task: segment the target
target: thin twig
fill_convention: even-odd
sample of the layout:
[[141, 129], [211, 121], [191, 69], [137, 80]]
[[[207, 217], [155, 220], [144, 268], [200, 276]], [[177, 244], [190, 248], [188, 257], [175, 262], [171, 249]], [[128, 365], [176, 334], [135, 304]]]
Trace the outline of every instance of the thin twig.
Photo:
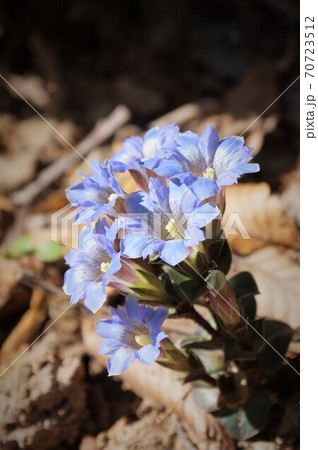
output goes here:
[[67, 170], [76, 163], [93, 149], [109, 138], [122, 126], [130, 119], [130, 112], [126, 106], [120, 105], [119, 104], [109, 116], [99, 121], [91, 132], [76, 146], [76, 150], [66, 155], [41, 171], [36, 179], [20, 190], [15, 192], [12, 196], [13, 202], [17, 205], [29, 205], [35, 197], [51, 184], [64, 174], [66, 170]]
[[218, 103], [215, 99], [207, 98], [195, 102], [183, 105], [177, 108], [150, 122], [149, 125], [150, 129], [152, 127], [166, 125], [171, 123], [175, 123], [181, 126], [190, 121], [203, 116], [208, 113], [211, 113], [211, 111], [215, 110]]

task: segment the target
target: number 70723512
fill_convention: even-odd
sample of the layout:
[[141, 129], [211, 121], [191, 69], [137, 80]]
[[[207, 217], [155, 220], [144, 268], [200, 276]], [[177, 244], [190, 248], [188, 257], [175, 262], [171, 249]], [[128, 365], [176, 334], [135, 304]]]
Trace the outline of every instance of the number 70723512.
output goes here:
[[315, 48], [315, 44], [314, 40], [315, 36], [314, 31], [314, 17], [310, 17], [306, 16], [305, 19], [305, 78], [310, 77], [314, 77], [314, 66], [315, 58], [314, 60]]

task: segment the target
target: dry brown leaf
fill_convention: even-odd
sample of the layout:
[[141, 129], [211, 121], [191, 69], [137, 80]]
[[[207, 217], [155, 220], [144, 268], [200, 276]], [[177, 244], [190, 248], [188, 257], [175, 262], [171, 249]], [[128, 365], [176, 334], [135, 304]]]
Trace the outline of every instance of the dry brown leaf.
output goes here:
[[30, 302], [30, 307], [22, 317], [18, 323], [13, 329], [1, 347], [0, 357], [1, 365], [9, 365], [13, 359], [14, 360], [17, 353], [23, 351], [37, 334], [39, 330], [46, 318], [48, 309], [47, 301], [44, 295], [44, 291], [38, 287], [34, 289]]
[[[8, 81], [14, 86], [16, 90], [28, 100], [33, 105], [42, 109], [46, 109], [49, 105], [50, 101], [50, 97], [46, 89], [45, 83], [43, 79], [39, 76], [30, 74], [21, 76], [23, 75], [10, 74], [8, 77]], [[15, 91], [10, 91], [15, 97], [19, 98], [21, 97], [13, 92]]]
[[20, 265], [15, 261], [0, 257], [0, 309], [4, 306], [8, 299], [11, 291], [18, 281], [18, 276], [20, 269]]
[[[95, 445], [96, 450], [136, 450], [163, 449], [184, 450], [187, 448], [179, 437], [177, 433], [179, 427], [177, 415], [163, 413], [153, 410], [137, 421], [130, 423], [127, 417], [120, 418], [110, 429], [105, 432], [100, 433], [96, 438]], [[192, 444], [189, 440], [188, 442], [192, 448]]]
[[33, 177], [35, 173], [36, 163], [36, 157], [28, 152], [23, 152], [10, 156], [6, 156], [0, 157], [0, 165], [1, 169], [0, 174], [0, 189], [4, 191], [12, 190], [18, 187], [24, 183], [28, 181]]
[[[271, 102], [275, 100], [277, 96], [277, 89], [275, 75], [271, 66], [267, 64], [257, 63], [251, 67], [234, 87], [230, 90], [226, 96], [224, 104], [224, 108], [235, 116], [238, 117], [249, 117], [253, 113], [258, 115], [263, 113], [267, 109]], [[272, 111], [276, 109], [277, 105], [273, 104], [271, 110]]]
[[283, 175], [282, 180], [282, 193], [281, 197], [282, 203], [286, 211], [295, 221], [299, 226], [300, 220], [300, 167], [298, 162], [298, 166], [290, 172]]
[[0, 386], [0, 449], [14, 448], [25, 449], [39, 449], [43, 450], [68, 448], [73, 445], [78, 438], [81, 426], [86, 423], [88, 417], [85, 380], [85, 370], [83, 362], [83, 345], [77, 342], [73, 332], [70, 336], [61, 325], [60, 330], [50, 330], [46, 333], [2, 375]]
[[247, 183], [228, 187], [226, 195], [226, 208], [223, 221], [225, 233], [233, 250], [237, 253], [243, 255], [247, 255], [267, 245], [271, 244], [297, 249], [299, 248], [299, 231], [292, 218], [287, 215], [284, 209], [280, 195], [271, 194], [269, 186], [265, 183]]
[[[61, 153], [61, 141], [56, 132], [43, 122], [42, 118], [36, 116], [29, 119], [13, 123], [11, 127], [7, 130], [3, 139], [6, 151], [0, 158], [0, 189], [4, 191], [9, 191], [15, 189], [21, 185], [32, 179], [35, 174], [37, 160], [42, 158], [44, 153], [49, 151], [50, 147], [54, 147], [57, 151], [56, 158]], [[66, 139], [73, 141], [74, 127], [71, 123], [58, 123], [53, 118], [48, 118], [49, 123], [64, 135]]]
[[[157, 364], [150, 366], [145, 365], [135, 361], [133, 365], [120, 376], [125, 388], [133, 391], [147, 402], [151, 406], [155, 408], [160, 408], [164, 407], [170, 412], [175, 414], [189, 426], [188, 435], [194, 445], [204, 442], [208, 442], [217, 443], [216, 449], [224, 450], [233, 448], [233, 444], [226, 435], [215, 418], [201, 410], [194, 403], [190, 394], [191, 387], [180, 382], [178, 373], [162, 367]], [[99, 345], [101, 341], [94, 328], [94, 322], [91, 317], [84, 317], [82, 320], [82, 334], [88, 353], [99, 361], [101, 365], [105, 367], [106, 362], [106, 358], [97, 353]]]
[[63, 189], [59, 189], [52, 192], [51, 192], [45, 200], [40, 201], [36, 204], [34, 205], [33, 210], [35, 212], [40, 213], [53, 212], [58, 210], [62, 208], [68, 204], [68, 201], [65, 194], [65, 190]]
[[299, 282], [299, 267], [297, 259], [298, 255], [281, 247], [270, 246], [259, 250], [248, 256], [244, 256], [233, 255], [233, 265], [231, 270], [231, 274], [241, 271], [248, 271], [252, 273], [258, 285], [260, 294], [256, 296], [258, 308], [258, 316], [264, 316], [285, 322], [294, 327], [298, 327], [300, 322]]

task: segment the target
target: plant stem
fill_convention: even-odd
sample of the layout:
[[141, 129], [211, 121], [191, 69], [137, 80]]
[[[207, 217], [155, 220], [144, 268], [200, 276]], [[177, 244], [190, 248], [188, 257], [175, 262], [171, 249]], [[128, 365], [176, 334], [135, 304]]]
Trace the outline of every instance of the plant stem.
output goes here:
[[216, 387], [217, 383], [216, 380], [211, 377], [207, 374], [205, 374], [201, 376], [200, 379], [213, 386]]
[[214, 337], [218, 337], [219, 336], [219, 332], [212, 327], [207, 320], [203, 318], [203, 316], [196, 311], [194, 307], [193, 306], [189, 312], [189, 316], [203, 328], [212, 336]]

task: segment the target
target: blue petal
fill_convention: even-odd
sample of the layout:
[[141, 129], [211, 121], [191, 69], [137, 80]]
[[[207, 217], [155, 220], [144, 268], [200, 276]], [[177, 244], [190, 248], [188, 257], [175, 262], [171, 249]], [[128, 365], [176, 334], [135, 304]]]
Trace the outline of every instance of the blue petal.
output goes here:
[[154, 158], [158, 156], [158, 151], [164, 146], [173, 144], [174, 137], [175, 137], [179, 130], [177, 126], [173, 124], [165, 126], [158, 126], [149, 130], [144, 136], [143, 153], [145, 159]]
[[79, 206], [79, 211], [74, 220], [75, 225], [76, 224], [90, 224], [96, 219], [104, 214], [110, 214], [114, 215], [114, 211], [112, 207], [110, 205], [100, 204], [94, 204], [90, 206]]
[[151, 170], [153, 170], [157, 167], [161, 160], [161, 158], [155, 157], [157, 158], [152, 158], [148, 160], [143, 161], [143, 166], [148, 169]]
[[169, 310], [166, 308], [159, 306], [155, 311], [149, 322], [149, 327], [152, 328], [160, 328], [164, 322], [167, 318], [169, 314]]
[[179, 134], [176, 139], [178, 146], [178, 150], [184, 157], [187, 161], [192, 161], [194, 156], [195, 155], [196, 155], [198, 151], [199, 137], [197, 134], [190, 131], [185, 131], [187, 132], [181, 133]]
[[163, 247], [164, 243], [161, 239], [154, 239], [149, 241], [151, 242], [146, 246], [142, 252], [142, 258], [144, 259], [148, 256], [153, 254], [155, 252], [160, 252], [161, 248]]
[[130, 213], [148, 213], [148, 212], [153, 210], [151, 203], [150, 203], [148, 195], [145, 192], [141, 191], [137, 191], [127, 196], [125, 202], [125, 207], [127, 212]]
[[101, 307], [104, 303], [106, 299], [106, 294], [105, 287], [102, 282], [95, 282], [91, 284], [91, 285], [88, 289], [85, 296], [84, 303], [84, 304], [91, 312], [96, 313]]
[[119, 341], [112, 339], [108, 339], [102, 341], [99, 347], [98, 353], [103, 355], [107, 355], [111, 354], [115, 352], [119, 349], [121, 345]]
[[125, 324], [120, 322], [115, 322], [114, 323], [112, 319], [108, 320], [100, 320], [96, 322], [95, 327], [97, 334], [104, 338], [113, 339], [119, 341], [125, 331]]
[[181, 164], [177, 161], [170, 159], [168, 160], [163, 160], [159, 162], [157, 166], [153, 167], [153, 172], [154, 172], [158, 175], [165, 178], [169, 178], [178, 177], [179, 174], [183, 172]]
[[122, 253], [124, 257], [133, 258], [138, 258], [142, 256], [142, 253], [145, 247], [149, 244], [150, 240], [150, 238], [144, 235], [130, 234], [128, 234], [121, 242], [123, 246], [123, 253]]
[[116, 179], [114, 174], [112, 165], [110, 161], [106, 160], [104, 165], [109, 174], [109, 184], [113, 191], [119, 195], [123, 197], [124, 193], [121, 188], [119, 184]]
[[140, 322], [139, 313], [139, 304], [137, 298], [133, 296], [126, 296], [125, 300], [128, 316], [131, 322], [135, 323], [139, 323]]
[[77, 205], [80, 201], [81, 203], [86, 200], [90, 201], [90, 199], [88, 195], [87, 197], [87, 192], [85, 189], [84, 183], [78, 183], [70, 188], [66, 189], [65, 193], [68, 200], [71, 204], [77, 206]]
[[168, 337], [168, 335], [167, 335], [162, 331], [160, 331], [157, 335], [152, 338], [155, 345], [155, 346], [159, 348], [160, 346], [160, 342], [164, 339]]
[[177, 240], [173, 240], [165, 242], [162, 248], [159, 253], [161, 259], [167, 263], [173, 266], [181, 262], [188, 256], [189, 252], [188, 248], [185, 246], [184, 241], [180, 239], [175, 239]]
[[139, 137], [134, 136], [127, 139], [123, 142], [122, 150], [113, 155], [111, 159], [112, 165], [115, 171], [117, 170], [116, 165], [117, 162], [122, 162], [120, 163], [127, 164], [132, 160], [136, 158], [143, 158], [142, 152], [142, 148], [143, 140]]
[[138, 359], [143, 363], [147, 365], [151, 365], [155, 362], [158, 357], [160, 353], [160, 350], [151, 344], [150, 344], [143, 347], [137, 351]]
[[151, 202], [155, 211], [168, 211], [169, 205], [169, 190], [162, 181], [158, 178], [151, 178], [149, 182], [149, 199]]
[[207, 203], [205, 204], [200, 206], [195, 209], [188, 219], [188, 225], [196, 226], [199, 228], [201, 228], [212, 222], [212, 220], [216, 219], [220, 213], [220, 210], [215, 206], [211, 206], [213, 205]]
[[76, 287], [81, 285], [84, 283], [92, 281], [91, 278], [90, 273], [86, 266], [84, 265], [78, 265], [74, 267], [69, 269], [65, 272], [64, 279], [64, 284], [63, 288], [66, 294], [69, 295], [73, 293]]
[[65, 261], [67, 265], [71, 266], [81, 263], [85, 264], [87, 261], [87, 257], [84, 253], [77, 249], [71, 249], [69, 253], [65, 256]]
[[129, 323], [129, 319], [126, 307], [119, 305], [116, 307], [118, 308], [110, 307], [112, 315], [112, 321], [115, 322], [117, 322], [116, 321], [120, 323], [124, 322]]
[[217, 131], [209, 124], [207, 124], [204, 130], [201, 135], [199, 145], [201, 152], [205, 159], [207, 167], [211, 166], [219, 143], [219, 137]]
[[199, 177], [194, 182], [194, 183], [189, 186], [191, 190], [200, 201], [202, 201], [213, 196], [217, 194], [218, 190], [218, 186], [216, 181], [215, 180]]
[[73, 305], [77, 303], [83, 298], [84, 298], [85, 294], [90, 283], [86, 281], [79, 283], [76, 281], [76, 276], [75, 271], [74, 269], [70, 269], [65, 273], [64, 278], [64, 282], [63, 289], [66, 295], [70, 295], [71, 296], [70, 301], [71, 305]]
[[199, 145], [199, 138], [197, 134], [188, 131], [184, 133], [180, 133], [176, 139], [178, 146], [178, 151], [184, 156], [188, 163], [188, 167], [191, 169], [192, 173], [196, 176], [201, 176], [207, 167], [204, 155], [201, 153]]
[[260, 169], [260, 167], [258, 163], [243, 163], [245, 164], [240, 164], [235, 167], [236, 171], [240, 173], [240, 174], [251, 173], [255, 173], [259, 171]]
[[171, 210], [176, 217], [180, 217], [184, 215], [184, 213], [191, 213], [194, 208], [198, 206], [199, 202], [197, 198], [189, 188], [189, 187], [184, 184], [177, 184], [171, 181], [170, 180], [169, 187], [169, 193], [170, 191], [169, 199], [169, 203]]
[[125, 172], [126, 170], [126, 163], [125, 163], [118, 161], [113, 160], [111, 161], [113, 169], [114, 170], [118, 172]]
[[130, 350], [125, 348], [121, 348], [108, 358], [107, 364], [107, 368], [109, 373], [109, 376], [119, 375], [129, 368], [128, 367], [132, 364], [131, 363], [136, 359], [135, 353]]
[[222, 155], [225, 155], [243, 147], [244, 143], [244, 139], [241, 137], [236, 136], [232, 136], [224, 139], [220, 141], [220, 142], [215, 155], [215, 160], [222, 157]]
[[217, 183], [219, 187], [224, 186], [230, 186], [237, 183], [238, 181], [239, 174], [238, 174], [233, 171], [229, 170], [227, 171], [221, 172], [219, 176], [218, 177]]
[[204, 233], [199, 227], [189, 224], [186, 230], [184, 242], [187, 247], [197, 245], [202, 241], [206, 238], [205, 237]]
[[110, 280], [112, 277], [114, 275], [120, 270], [121, 266], [120, 254], [115, 252], [116, 254], [110, 262], [109, 265], [108, 269], [105, 275], [106, 275], [107, 280]]

